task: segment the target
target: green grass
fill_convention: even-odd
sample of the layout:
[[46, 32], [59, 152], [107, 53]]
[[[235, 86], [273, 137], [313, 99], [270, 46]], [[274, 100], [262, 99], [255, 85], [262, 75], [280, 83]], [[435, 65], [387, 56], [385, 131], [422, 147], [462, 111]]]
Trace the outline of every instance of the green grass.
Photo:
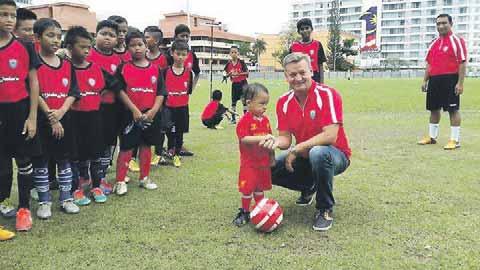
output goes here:
[[[303, 208], [294, 205], [298, 193], [276, 187], [266, 195], [278, 200], [284, 210], [284, 221], [280, 229], [270, 234], [258, 234], [251, 225], [236, 229], [231, 223], [241, 200], [236, 188], [238, 164], [238, 147], [234, 132], [234, 127], [225, 123], [226, 130], [212, 131], [202, 127], [198, 117], [208, 98], [208, 81], [202, 81], [191, 100], [191, 132], [186, 137], [186, 145], [197, 154], [192, 158], [185, 158], [181, 169], [170, 167], [153, 168], [152, 175], [160, 187], [155, 191], [140, 190], [134, 181], [129, 186], [129, 193], [124, 197], [111, 196], [106, 204], [84, 207], [78, 215], [68, 216], [59, 212], [56, 204], [53, 218], [47, 221], [35, 219], [32, 232], [18, 234], [14, 240], [0, 243], [0, 269], [293, 269], [478, 269], [480, 265], [480, 226], [478, 154], [480, 150], [480, 95], [476, 90], [480, 88], [480, 80], [467, 79], [462, 100], [462, 149], [446, 153], [442, 148], [449, 135], [448, 116], [443, 114], [439, 144], [432, 146], [416, 146], [415, 142], [427, 132], [428, 113], [424, 110], [425, 96], [420, 91], [420, 79], [408, 80], [379, 80], [329, 81], [343, 96], [346, 130], [353, 150], [352, 165], [343, 175], [335, 178], [335, 223], [330, 231], [322, 234], [311, 230], [314, 206]], [[272, 93], [268, 112], [274, 124], [274, 106], [278, 96], [288, 89], [284, 81], [263, 81]], [[229, 103], [229, 85], [215, 83], [225, 92], [224, 105]], [[0, 223], [14, 229], [14, 221], [0, 218]], [[138, 176], [129, 174], [134, 180]]]

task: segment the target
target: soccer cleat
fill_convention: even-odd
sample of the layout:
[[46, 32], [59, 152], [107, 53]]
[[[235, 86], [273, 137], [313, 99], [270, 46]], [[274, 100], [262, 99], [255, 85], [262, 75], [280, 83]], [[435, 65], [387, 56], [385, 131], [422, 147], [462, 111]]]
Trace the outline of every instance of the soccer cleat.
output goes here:
[[214, 129], [221, 130], [226, 129], [222, 126], [218, 125], [214, 127], [216, 128]]
[[149, 177], [145, 177], [143, 180], [139, 180], [139, 186], [148, 190], [153, 190], [158, 188], [158, 187]]
[[42, 202], [40, 203], [36, 213], [37, 217], [41, 219], [47, 219], [51, 217], [52, 216], [51, 207], [52, 202]]
[[0, 241], [4, 241], [12, 239], [15, 235], [15, 233], [7, 230], [0, 226]]
[[149, 164], [154, 165], [158, 165], [160, 158], [161, 157], [155, 154], [153, 156], [152, 154], [151, 163]]
[[0, 213], [3, 217], [7, 218], [11, 218], [15, 217], [16, 213], [16, 210], [11, 202], [9, 198], [8, 198], [1, 202], [0, 205]]
[[97, 187], [98, 188], [93, 188], [91, 191], [91, 193], [93, 197], [95, 202], [98, 203], [105, 203], [107, 200], [107, 196], [103, 193], [102, 189]]
[[460, 143], [454, 140], [449, 140], [447, 144], [444, 146], [444, 150], [453, 150], [460, 147]]
[[100, 187], [105, 195], [109, 195], [111, 194], [113, 190], [113, 186], [104, 179], [101, 179], [100, 183]]
[[75, 190], [73, 194], [74, 202], [76, 205], [81, 206], [85, 206], [90, 204], [91, 202], [91, 200], [87, 197], [84, 194], [83, 190], [79, 189], [77, 190]]
[[302, 191], [300, 196], [296, 201], [296, 205], [302, 206], [306, 206], [311, 204], [313, 201], [313, 197], [314, 193], [310, 193], [303, 191]]
[[242, 208], [239, 208], [239, 212], [234, 220], [233, 219], [233, 224], [234, 224], [239, 227], [244, 225], [248, 223], [250, 220], [250, 213], [246, 211]]
[[179, 155], [182, 156], [192, 156], [195, 154], [192, 152], [187, 150], [186, 148], [182, 147], [180, 151], [179, 150]]
[[36, 188], [34, 188], [30, 190], [30, 195], [31, 199], [37, 201], [39, 200], [39, 196], [37, 191]]
[[19, 231], [29, 231], [32, 227], [32, 220], [30, 210], [26, 208], [21, 208], [17, 211], [16, 218], [16, 230]]
[[68, 214], [74, 214], [79, 213], [80, 210], [78, 206], [74, 203], [72, 199], [71, 199], [69, 200], [68, 200], [61, 202], [61, 206], [60, 207], [62, 211]]
[[422, 145], [435, 144], [437, 143], [436, 139], [432, 138], [428, 136], [425, 136], [425, 137], [421, 139], [421, 140], [417, 142], [418, 145]]
[[136, 160], [132, 159], [131, 161], [130, 159], [129, 166], [129, 170], [132, 172], [139, 172], [140, 170], [139, 166]]
[[115, 191], [117, 195], [121, 196], [126, 194], [128, 190], [127, 188], [127, 184], [124, 182], [117, 182], [115, 187]]
[[330, 229], [333, 223], [332, 211], [330, 210], [325, 210], [321, 209], [319, 210], [318, 210], [315, 216], [315, 218], [313, 226], [313, 230], [318, 231], [326, 231]]
[[179, 167], [180, 167], [182, 163], [181, 162], [180, 156], [176, 155], [173, 157], [173, 165], [178, 168]]

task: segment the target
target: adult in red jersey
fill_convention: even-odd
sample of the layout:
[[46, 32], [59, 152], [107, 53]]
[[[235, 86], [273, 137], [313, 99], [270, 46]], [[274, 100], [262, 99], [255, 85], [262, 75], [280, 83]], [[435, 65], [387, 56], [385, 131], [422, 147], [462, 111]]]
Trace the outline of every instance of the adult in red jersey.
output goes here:
[[313, 31], [313, 28], [311, 20], [307, 18], [303, 18], [297, 22], [297, 31], [301, 36], [302, 40], [293, 42], [290, 48], [290, 53], [295, 52], [300, 52], [306, 54], [310, 57], [313, 74], [312, 78], [319, 83], [324, 83], [324, 76], [323, 63], [326, 62], [326, 58], [323, 47], [320, 41], [314, 40], [310, 37]]
[[435, 144], [438, 136], [439, 127], [439, 123], [441, 116], [441, 109], [449, 112], [451, 128], [451, 134], [450, 139], [444, 147], [445, 150], [453, 150], [461, 146], [459, 142], [461, 118], [459, 111], [460, 107], [460, 96], [464, 90], [463, 86], [466, 69], [467, 52], [464, 39], [453, 34], [451, 29], [453, 24], [452, 17], [447, 14], [439, 14], [436, 20], [437, 30], [440, 36], [432, 42], [428, 50], [426, 58], [427, 62], [422, 91], [427, 92], [426, 105], [426, 109], [430, 111], [429, 135], [417, 143], [421, 145]]
[[[293, 53], [286, 56], [283, 61], [283, 66], [285, 70], [285, 76], [291, 90], [279, 98], [276, 107], [279, 137], [273, 142], [268, 140], [263, 143], [264, 147], [270, 148], [290, 149], [276, 157], [276, 164], [272, 171], [272, 183], [281, 186], [291, 189], [301, 191], [301, 197], [295, 202], [299, 205], [309, 205], [312, 201], [316, 192], [316, 205], [317, 211], [314, 222], [313, 229], [323, 231], [328, 230], [333, 224], [332, 212], [335, 202], [333, 194], [333, 177], [345, 171], [349, 165], [351, 152], [343, 126], [343, 120], [342, 101], [340, 95], [335, 89], [316, 82], [311, 78], [310, 58], [306, 55], [301, 53]], [[292, 134], [295, 138], [296, 145], [292, 146]]]

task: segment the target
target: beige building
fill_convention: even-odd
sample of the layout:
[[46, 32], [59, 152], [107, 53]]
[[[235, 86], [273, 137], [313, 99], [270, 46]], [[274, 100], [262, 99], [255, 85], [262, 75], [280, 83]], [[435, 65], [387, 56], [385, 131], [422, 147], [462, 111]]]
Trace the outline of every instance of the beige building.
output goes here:
[[90, 33], [95, 33], [96, 25], [97, 24], [96, 13], [89, 10], [89, 6], [81, 4], [66, 2], [58, 2], [58, 3], [38, 5], [31, 6], [25, 7], [32, 11], [36, 14], [38, 18], [52, 18], [58, 21], [61, 24], [63, 32], [67, 30], [72, 26], [84, 26]]

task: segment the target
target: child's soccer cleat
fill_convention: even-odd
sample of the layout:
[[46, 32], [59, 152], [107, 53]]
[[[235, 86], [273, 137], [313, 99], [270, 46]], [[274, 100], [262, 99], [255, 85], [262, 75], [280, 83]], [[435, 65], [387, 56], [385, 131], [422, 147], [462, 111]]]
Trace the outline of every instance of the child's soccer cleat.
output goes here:
[[117, 195], [122, 196], [120, 195], [124, 195], [126, 194], [128, 190], [127, 185], [125, 182], [117, 182], [115, 187], [115, 191]]
[[139, 166], [136, 160], [132, 159], [131, 161], [130, 159], [129, 166], [129, 170], [132, 172], [139, 172], [140, 170]]
[[444, 146], [444, 150], [453, 150], [460, 147], [460, 143], [454, 140], [449, 140], [447, 144]]
[[109, 195], [111, 194], [113, 190], [113, 186], [104, 179], [101, 179], [100, 183], [100, 187], [105, 195]]
[[158, 187], [149, 177], [145, 177], [143, 180], [139, 180], [139, 186], [148, 190], [153, 190], [158, 188]]
[[165, 156], [161, 156], [160, 155], [158, 164], [161, 165], [168, 165], [168, 162]]
[[17, 211], [16, 218], [16, 230], [19, 231], [29, 231], [32, 227], [32, 220], [30, 210], [29, 210], [25, 208], [21, 208]]
[[0, 241], [4, 241], [12, 239], [15, 235], [16, 234], [12, 232], [7, 230], [0, 226]]
[[16, 213], [16, 210], [11, 202], [9, 198], [8, 198], [1, 202], [0, 205], [0, 213], [3, 217], [7, 218], [11, 218], [15, 217]]
[[51, 217], [52, 216], [51, 207], [52, 202], [42, 202], [40, 203], [36, 213], [37, 217], [41, 219], [47, 219]]
[[173, 157], [173, 165], [178, 168], [179, 167], [180, 167], [182, 163], [181, 162], [180, 156], [176, 155]]
[[91, 200], [87, 197], [84, 194], [83, 190], [79, 189], [78, 189], [74, 191], [73, 195], [74, 199], [74, 203], [79, 206], [85, 206], [90, 204], [91, 202]]
[[436, 139], [432, 138], [428, 136], [425, 137], [421, 139], [421, 140], [417, 142], [418, 145], [422, 145], [435, 144], [437, 143]]
[[91, 193], [93, 197], [95, 202], [98, 203], [105, 203], [107, 200], [107, 196], [103, 193], [102, 189], [101, 189], [97, 187], [91, 190]]
[[151, 161], [151, 165], [158, 165], [158, 164], [160, 160], [160, 156], [159, 156], [155, 154], [153, 155], [152, 156]]
[[78, 206], [70, 199], [71, 200], [68, 200], [61, 202], [61, 206], [60, 207], [62, 211], [68, 214], [74, 214], [79, 213], [80, 210]]
[[242, 207], [241, 209], [240, 207], [239, 212], [236, 217], [233, 221], [233, 225], [234, 224], [239, 227], [244, 225], [248, 223], [250, 220], [250, 213], [245, 211]]

